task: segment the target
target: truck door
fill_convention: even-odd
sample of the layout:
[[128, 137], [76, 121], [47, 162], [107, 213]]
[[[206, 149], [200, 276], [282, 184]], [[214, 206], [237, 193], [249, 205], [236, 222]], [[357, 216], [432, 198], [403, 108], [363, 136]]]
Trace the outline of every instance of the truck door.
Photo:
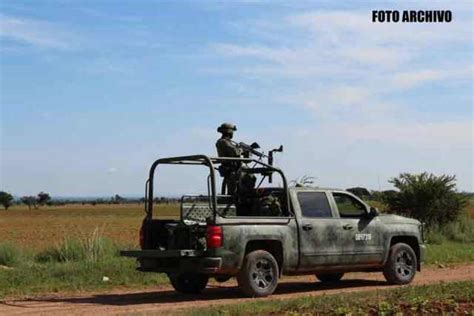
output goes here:
[[339, 264], [341, 260], [342, 248], [340, 244], [340, 225], [331, 208], [328, 199], [328, 193], [324, 191], [319, 192], [311, 191], [301, 191], [295, 193], [295, 197], [298, 203], [295, 203], [300, 210], [299, 214], [301, 214], [299, 232], [300, 230], [300, 270], [312, 270], [315, 266]]
[[343, 247], [343, 259], [345, 264], [361, 264], [380, 263], [383, 259], [383, 238], [379, 220], [377, 217], [372, 217], [368, 216], [368, 211], [367, 206], [358, 199], [346, 193], [340, 192], [334, 192], [332, 193], [339, 215], [341, 228], [340, 230]]

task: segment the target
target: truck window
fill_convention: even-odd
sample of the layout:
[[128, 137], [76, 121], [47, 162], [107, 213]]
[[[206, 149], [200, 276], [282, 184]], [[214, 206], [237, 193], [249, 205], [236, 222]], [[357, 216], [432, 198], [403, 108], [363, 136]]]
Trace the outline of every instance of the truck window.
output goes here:
[[301, 210], [304, 217], [320, 218], [331, 218], [332, 216], [331, 209], [328, 202], [325, 192], [299, 192], [297, 195]]
[[340, 193], [333, 193], [334, 198], [339, 212], [340, 217], [344, 218], [345, 217], [361, 217], [365, 215], [366, 209], [364, 205], [357, 200], [351, 196], [346, 194]]

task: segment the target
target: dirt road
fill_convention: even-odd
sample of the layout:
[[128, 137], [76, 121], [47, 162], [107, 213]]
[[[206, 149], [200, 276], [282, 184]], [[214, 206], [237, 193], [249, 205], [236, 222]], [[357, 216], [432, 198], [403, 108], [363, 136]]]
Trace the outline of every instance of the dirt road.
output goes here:
[[[169, 287], [164, 287], [156, 290], [138, 291], [112, 291], [106, 294], [91, 293], [79, 296], [49, 296], [37, 297], [25, 300], [8, 300], [0, 301], [0, 315], [82, 315], [139, 314], [170, 313], [189, 308], [204, 307], [222, 304], [231, 304], [256, 299], [243, 298], [236, 287], [235, 280], [220, 284], [211, 283], [202, 295], [189, 296], [177, 294]], [[343, 292], [370, 291], [370, 290], [395, 288], [386, 284], [381, 273], [351, 273], [344, 276], [343, 280], [336, 285], [325, 285], [315, 281], [315, 276], [291, 277], [286, 277], [282, 279], [276, 292], [270, 299], [283, 299], [308, 295], [336, 294]], [[474, 280], [474, 262], [445, 268], [430, 267], [423, 269], [423, 273], [418, 273], [413, 283], [417, 285], [466, 280]], [[267, 300], [270, 298], [262, 298], [258, 300]]]

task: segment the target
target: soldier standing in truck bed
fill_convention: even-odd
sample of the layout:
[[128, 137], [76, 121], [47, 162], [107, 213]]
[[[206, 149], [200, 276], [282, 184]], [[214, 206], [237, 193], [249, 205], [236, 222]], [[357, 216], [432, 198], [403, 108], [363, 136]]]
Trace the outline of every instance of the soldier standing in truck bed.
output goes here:
[[[242, 152], [240, 148], [232, 140], [233, 136], [233, 132], [237, 130], [236, 126], [231, 123], [223, 123], [218, 127], [217, 131], [222, 134], [221, 138], [216, 142], [216, 146], [219, 157], [228, 157], [239, 158], [242, 156]], [[231, 161], [222, 162], [219, 168], [220, 175], [224, 178], [222, 188], [222, 194], [234, 195], [236, 193], [238, 180], [239, 180], [239, 174], [238, 172], [241, 166], [241, 162]]]

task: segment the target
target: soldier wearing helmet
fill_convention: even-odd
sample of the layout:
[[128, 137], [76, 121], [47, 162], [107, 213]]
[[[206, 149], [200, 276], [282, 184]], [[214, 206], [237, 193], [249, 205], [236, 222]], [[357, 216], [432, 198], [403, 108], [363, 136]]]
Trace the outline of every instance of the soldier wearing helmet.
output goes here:
[[218, 127], [217, 131], [222, 134], [221, 138], [216, 142], [217, 151], [219, 157], [241, 157], [241, 151], [239, 147], [232, 141], [233, 136], [233, 132], [237, 130], [236, 125], [229, 123], [223, 123]]
[[[232, 141], [233, 136], [233, 132], [237, 130], [236, 126], [231, 123], [222, 123], [217, 129], [218, 132], [222, 134], [221, 138], [216, 142], [216, 146], [219, 157], [228, 157], [241, 158], [242, 152], [235, 142]], [[228, 195], [232, 195], [236, 193], [238, 179], [239, 177], [238, 171], [241, 166], [241, 162], [231, 161], [223, 162], [219, 168], [220, 175], [224, 178], [222, 192], [223, 195], [226, 190]]]

